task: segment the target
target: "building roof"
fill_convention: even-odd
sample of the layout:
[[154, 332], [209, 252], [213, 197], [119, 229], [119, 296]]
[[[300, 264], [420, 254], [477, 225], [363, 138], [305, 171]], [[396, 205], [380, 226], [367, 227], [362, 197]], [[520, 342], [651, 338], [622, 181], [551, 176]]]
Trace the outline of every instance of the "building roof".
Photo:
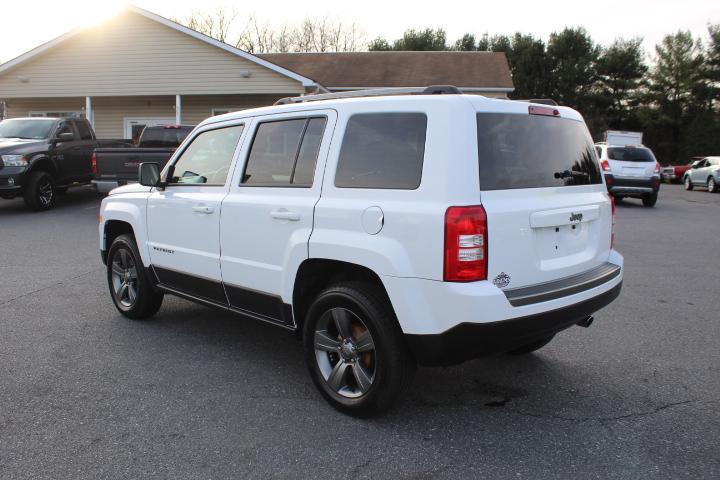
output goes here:
[[398, 51], [375, 51], [371, 52], [336, 53], [289, 53], [263, 54], [258, 56], [268, 61], [316, 81], [329, 89], [341, 90], [374, 87], [405, 87], [447, 84], [468, 90], [503, 91], [508, 92], [514, 90], [511, 74], [505, 54], [496, 52]]
[[[304, 86], [315, 86], [315, 82], [295, 72], [274, 64], [259, 57], [222, 42], [156, 14], [131, 4], [125, 4], [125, 10], [132, 12], [214, 46], [249, 61], [253, 62], [299, 82]], [[17, 57], [0, 65], [0, 74], [17, 66], [39, 55], [84, 31], [86, 28], [76, 28]]]

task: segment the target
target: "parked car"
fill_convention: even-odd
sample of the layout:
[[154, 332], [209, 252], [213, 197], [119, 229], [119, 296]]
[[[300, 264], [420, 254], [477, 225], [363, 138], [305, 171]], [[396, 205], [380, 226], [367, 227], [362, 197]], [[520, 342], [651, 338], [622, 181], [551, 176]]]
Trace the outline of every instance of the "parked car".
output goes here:
[[707, 157], [694, 164], [691, 169], [684, 174], [683, 181], [686, 190], [691, 190], [697, 186], [704, 186], [711, 193], [717, 192], [720, 188], [720, 157], [717, 156], [713, 157]]
[[626, 197], [637, 198], [641, 199], [644, 206], [651, 207], [656, 204], [661, 181], [660, 172], [660, 166], [651, 150], [643, 145], [626, 145], [622, 146], [603, 143], [596, 143], [596, 149], [600, 160], [608, 191], [615, 199], [619, 201]]
[[165, 126], [148, 126], [143, 129], [137, 146], [129, 144], [121, 148], [99, 148], [95, 150], [92, 162], [94, 175], [92, 183], [100, 193], [107, 193], [114, 188], [129, 183], [134, 183], [138, 181], [138, 166], [143, 162], [155, 162], [163, 166], [194, 127], [185, 125], [167, 125]]
[[684, 178], [685, 172], [689, 170], [693, 165], [697, 163], [705, 157], [692, 157], [690, 161], [686, 164], [678, 165], [668, 165], [662, 168], [661, 172], [662, 176], [662, 179], [667, 181], [670, 183], [681, 183]]
[[589, 133], [580, 114], [569, 108], [464, 95], [449, 86], [421, 90], [385, 91], [305, 96], [281, 101], [281, 105], [244, 111], [205, 120], [182, 145], [162, 172], [155, 162], [140, 165], [140, 183], [116, 188], [102, 203], [99, 228], [101, 256], [106, 265], [110, 297], [122, 316], [145, 320], [158, 312], [165, 294], [175, 295], [294, 331], [303, 342], [308, 372], [321, 393], [335, 408], [357, 415], [386, 410], [408, 386], [416, 365], [447, 365], [498, 352], [528, 353], [543, 347], [559, 332], [574, 325], [589, 326], [593, 313], [614, 300], [621, 290], [623, 259], [614, 249], [614, 205], [607, 192]]
[[[92, 127], [85, 119], [32, 117], [28, 118], [7, 119], [0, 122], [0, 197], [8, 200], [22, 195], [27, 206], [33, 210], [47, 210], [53, 206], [57, 194], [62, 194], [70, 187], [89, 184], [93, 176], [91, 162], [92, 153], [100, 143], [95, 137]], [[107, 140], [103, 143], [113, 145], [118, 144], [118, 140]]]

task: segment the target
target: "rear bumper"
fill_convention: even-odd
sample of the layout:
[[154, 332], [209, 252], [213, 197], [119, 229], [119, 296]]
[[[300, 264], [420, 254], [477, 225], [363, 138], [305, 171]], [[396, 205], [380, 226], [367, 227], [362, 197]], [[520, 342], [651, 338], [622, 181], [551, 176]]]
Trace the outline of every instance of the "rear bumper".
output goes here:
[[653, 194], [659, 191], [661, 181], [659, 175], [655, 175], [651, 177], [642, 178], [632, 177], [624, 177], [613, 175], [605, 175], [606, 182], [609, 193], [617, 195], [630, 196], [641, 196]]
[[118, 181], [98, 180], [92, 180], [92, 184], [96, 190], [100, 193], [108, 193], [115, 188], [121, 185]]
[[423, 365], [451, 365], [482, 356], [506, 352], [513, 350], [554, 334], [570, 327], [587, 318], [610, 303], [621, 293], [622, 281], [610, 289], [601, 294], [581, 302], [550, 311], [503, 321], [483, 323], [462, 323], [444, 333], [432, 335], [405, 335], [406, 340], [417, 361]]

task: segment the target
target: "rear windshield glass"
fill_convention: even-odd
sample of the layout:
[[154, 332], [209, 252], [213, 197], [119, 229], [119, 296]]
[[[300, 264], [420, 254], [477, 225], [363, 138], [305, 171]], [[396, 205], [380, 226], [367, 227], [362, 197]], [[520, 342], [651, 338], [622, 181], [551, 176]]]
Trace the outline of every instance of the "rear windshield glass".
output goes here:
[[651, 151], [645, 148], [623, 147], [610, 147], [608, 150], [608, 159], [612, 160], [616, 160], [636, 162], [654, 162], [656, 161]]
[[477, 127], [480, 179], [481, 190], [495, 190], [601, 184], [601, 177], [594, 145], [584, 123], [574, 120], [536, 115], [492, 113], [478, 113], [477, 118]]
[[163, 127], [156, 128], [150, 127], [146, 127], [140, 139], [140, 146], [148, 148], [177, 148], [193, 129], [190, 127], [169, 127], [171, 128]]

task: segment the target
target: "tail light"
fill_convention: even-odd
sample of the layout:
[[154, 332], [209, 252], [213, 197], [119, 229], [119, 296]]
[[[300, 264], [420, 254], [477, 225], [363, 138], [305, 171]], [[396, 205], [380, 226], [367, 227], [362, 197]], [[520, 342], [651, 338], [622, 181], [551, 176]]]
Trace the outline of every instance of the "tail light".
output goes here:
[[654, 172], [659, 174], [661, 170], [659, 163], [656, 163]]
[[616, 207], [615, 198], [612, 196], [610, 196], [611, 208], [612, 219], [611, 232], [611, 243], [610, 247], [614, 249], [615, 241], [615, 236], [616, 214]]
[[97, 158], [95, 153], [93, 153], [91, 157], [91, 171], [93, 174], [97, 174], [98, 173], [97, 164]]
[[467, 282], [487, 279], [487, 217], [483, 206], [466, 206], [464, 207], [451, 207], [446, 211], [445, 222], [444, 280], [451, 282]]
[[602, 160], [601, 162], [601, 166], [602, 170], [607, 172], [611, 171], [611, 168], [608, 161], [606, 160]]

